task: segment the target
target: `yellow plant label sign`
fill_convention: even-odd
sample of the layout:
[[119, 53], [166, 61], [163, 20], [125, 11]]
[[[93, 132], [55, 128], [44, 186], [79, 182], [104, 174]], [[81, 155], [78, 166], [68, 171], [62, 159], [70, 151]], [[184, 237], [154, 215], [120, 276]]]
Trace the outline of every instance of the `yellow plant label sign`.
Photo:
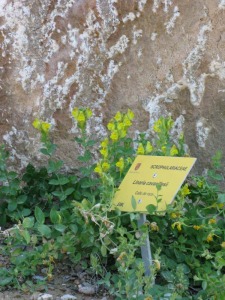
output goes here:
[[140, 155], [137, 156], [118, 189], [112, 202], [112, 209], [118, 208], [119, 210], [129, 212], [147, 212], [146, 206], [151, 204], [157, 207], [156, 211], [165, 211], [167, 205], [172, 202], [195, 162], [197, 158], [185, 157], [148, 156]]

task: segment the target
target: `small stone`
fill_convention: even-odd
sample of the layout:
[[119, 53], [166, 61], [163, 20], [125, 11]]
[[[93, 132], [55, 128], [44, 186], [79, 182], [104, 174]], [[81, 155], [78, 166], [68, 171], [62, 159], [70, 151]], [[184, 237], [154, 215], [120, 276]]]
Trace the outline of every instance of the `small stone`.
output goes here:
[[38, 298], [36, 299], [39, 300], [53, 300], [53, 296], [50, 294], [43, 293], [45, 294], [40, 294]]
[[59, 299], [64, 300], [73, 300], [77, 299], [77, 297], [69, 294], [66, 294], [64, 295]]
[[96, 290], [95, 286], [88, 284], [84, 284], [86, 285], [78, 285], [78, 292], [81, 293], [82, 293], [86, 295], [91, 295], [95, 294]]

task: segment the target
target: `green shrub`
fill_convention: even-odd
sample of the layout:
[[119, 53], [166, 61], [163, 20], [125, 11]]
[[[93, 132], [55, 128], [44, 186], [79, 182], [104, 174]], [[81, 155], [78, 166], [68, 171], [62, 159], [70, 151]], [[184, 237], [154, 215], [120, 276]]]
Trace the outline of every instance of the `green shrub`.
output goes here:
[[[183, 135], [177, 137], [177, 143], [173, 139], [171, 133], [174, 121], [170, 118], [161, 118], [155, 122], [152, 133], [142, 133], [134, 140], [128, 135], [134, 115], [129, 109], [126, 114], [118, 112], [110, 121], [107, 127], [109, 131], [108, 135], [99, 145], [99, 161], [95, 163], [90, 149], [98, 144], [87, 135], [86, 126], [92, 113], [89, 109], [75, 109], [71, 112], [81, 134], [74, 139], [79, 144], [82, 154], [76, 158], [81, 165], [76, 174], [67, 174], [63, 171], [64, 161], [54, 159], [55, 145], [51, 142], [50, 133], [51, 125], [37, 119], [32, 124], [40, 133], [42, 145], [41, 152], [49, 158], [46, 166], [37, 168], [29, 164], [21, 175], [8, 170], [7, 161], [9, 155], [2, 146], [0, 153], [0, 176], [2, 184], [0, 188], [0, 197], [2, 202], [0, 210], [1, 221], [3, 226], [15, 224], [9, 231], [4, 244], [0, 246], [4, 256], [8, 257], [9, 263], [0, 269], [0, 287], [12, 286], [24, 289], [34, 288], [32, 277], [40, 274], [41, 268], [46, 267], [45, 280], [51, 280], [54, 275], [54, 267], [57, 262], [67, 258], [74, 264], [82, 264], [83, 268], [89, 267], [99, 280], [99, 284], [104, 285], [116, 299], [129, 299], [133, 298], [141, 300], [160, 299], [223, 299], [224, 292], [225, 245], [224, 216], [225, 194], [220, 191], [216, 181], [223, 179], [220, 168], [221, 153], [217, 153], [213, 159], [213, 169], [205, 176], [193, 176], [184, 184], [178, 193], [174, 202], [168, 206], [164, 216], [152, 209], [147, 221], [140, 229], [137, 225], [139, 213], [123, 213], [117, 210], [111, 211], [111, 202], [117, 188], [127, 172], [137, 154], [164, 156], [185, 156]], [[140, 252], [140, 247], [149, 234], [153, 255], [153, 263], [151, 267], [151, 276], [144, 276], [145, 271]]]

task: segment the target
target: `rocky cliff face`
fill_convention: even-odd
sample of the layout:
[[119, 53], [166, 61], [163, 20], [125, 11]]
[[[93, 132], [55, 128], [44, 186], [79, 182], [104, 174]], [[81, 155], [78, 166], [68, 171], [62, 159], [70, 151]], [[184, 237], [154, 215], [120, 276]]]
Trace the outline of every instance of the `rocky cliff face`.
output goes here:
[[0, 129], [1, 138], [11, 151], [12, 157], [21, 168], [31, 160], [38, 159], [38, 137], [31, 124], [35, 116], [53, 124], [53, 135], [55, 142], [59, 145], [58, 154], [69, 165], [74, 165], [76, 151], [70, 135], [77, 130], [71, 118], [71, 110], [76, 106], [88, 106], [93, 110], [94, 116], [89, 131], [97, 136], [104, 135], [106, 122], [117, 110], [133, 109], [136, 115], [135, 128], [141, 131], [149, 129], [159, 116], [171, 114], [175, 121], [175, 131], [184, 131], [191, 154], [198, 158], [198, 168], [202, 169], [208, 162], [213, 153], [218, 149], [225, 151], [224, 135], [225, 127], [225, 0], [216, 0], [181, 1], [175, 0], [16, 0], [0, 0], [0, 110], [1, 114]]

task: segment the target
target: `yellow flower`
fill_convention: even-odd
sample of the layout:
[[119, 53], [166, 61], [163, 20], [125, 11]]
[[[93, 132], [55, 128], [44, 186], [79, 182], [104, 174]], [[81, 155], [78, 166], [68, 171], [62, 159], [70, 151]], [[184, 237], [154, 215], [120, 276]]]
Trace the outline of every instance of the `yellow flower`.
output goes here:
[[100, 152], [104, 158], [107, 158], [108, 156], [108, 149], [106, 148], [104, 148], [100, 150]]
[[188, 187], [188, 184], [185, 184], [180, 191], [181, 196], [185, 197], [186, 196], [191, 193], [190, 192], [190, 191]]
[[104, 139], [101, 143], [101, 147], [103, 148], [106, 148], [107, 147], [109, 142], [108, 138]]
[[36, 118], [33, 122], [32, 124], [34, 128], [40, 130], [41, 128], [41, 121], [40, 120]]
[[94, 170], [94, 172], [100, 174], [100, 176], [103, 172], [102, 168], [100, 163], [98, 163]]
[[170, 155], [173, 156], [177, 155], [178, 154], [178, 150], [176, 146], [174, 144], [170, 150]]
[[210, 219], [208, 222], [208, 224], [215, 224], [216, 222], [216, 220], [214, 219]]
[[154, 231], [159, 231], [159, 228], [156, 222], [151, 222], [150, 225], [151, 230]]
[[115, 130], [115, 124], [113, 122], [109, 122], [107, 125], [108, 130], [113, 131]]
[[160, 131], [161, 133], [162, 120], [160, 119], [158, 120], [154, 123], [153, 128], [154, 131], [159, 133]]
[[146, 152], [145, 151], [142, 143], [139, 143], [137, 150], [137, 154], [142, 155]]
[[126, 252], [122, 252], [117, 259], [117, 261], [119, 261], [124, 260], [122, 259], [126, 256]]
[[215, 235], [210, 233], [207, 237], [206, 240], [208, 243], [213, 241], [213, 236]]
[[225, 248], [225, 242], [224, 240], [221, 244], [221, 247], [224, 248]]
[[114, 117], [114, 118], [117, 122], [122, 121], [122, 114], [119, 112], [117, 112], [115, 116]]
[[111, 165], [107, 162], [103, 162], [102, 164], [102, 168], [103, 172], [107, 172], [109, 170], [110, 166]]
[[125, 129], [123, 129], [119, 132], [120, 138], [124, 138], [126, 136], [127, 132]]
[[132, 124], [132, 123], [128, 116], [126, 115], [125, 114], [123, 121], [124, 127], [127, 128], [131, 126]]
[[176, 218], [180, 217], [180, 213], [176, 212], [177, 213], [174, 212], [172, 213], [171, 213], [170, 217], [175, 219]]
[[164, 154], [166, 154], [166, 149], [167, 151], [166, 146], [162, 146], [161, 149]]
[[116, 164], [116, 165], [119, 169], [121, 174], [122, 170], [123, 172], [124, 166], [124, 159], [122, 156]]
[[195, 225], [192, 227], [196, 230], [200, 230], [202, 226], [196, 225]]
[[45, 132], [46, 133], [48, 133], [51, 126], [52, 125], [46, 122], [42, 122], [41, 125], [41, 130]]
[[117, 131], [113, 131], [110, 136], [111, 140], [114, 142], [118, 140], [119, 136]]
[[182, 230], [182, 226], [181, 222], [176, 222], [171, 225], [171, 226], [174, 230], [175, 226], [179, 232], [180, 231]]
[[120, 121], [117, 125], [117, 129], [120, 130], [124, 129], [124, 124], [121, 122]]
[[224, 203], [220, 203], [216, 206], [221, 209], [224, 207]]
[[133, 110], [132, 112], [129, 108], [126, 115], [130, 120], [133, 120], [134, 116]]
[[87, 119], [89, 119], [92, 115], [92, 110], [88, 108], [86, 109], [85, 110], [85, 114]]
[[75, 120], [77, 120], [79, 113], [79, 109], [78, 108], [74, 108], [72, 111], [72, 116], [73, 116]]
[[153, 148], [153, 147], [149, 141], [148, 141], [145, 148], [146, 154], [148, 154], [152, 152]]

